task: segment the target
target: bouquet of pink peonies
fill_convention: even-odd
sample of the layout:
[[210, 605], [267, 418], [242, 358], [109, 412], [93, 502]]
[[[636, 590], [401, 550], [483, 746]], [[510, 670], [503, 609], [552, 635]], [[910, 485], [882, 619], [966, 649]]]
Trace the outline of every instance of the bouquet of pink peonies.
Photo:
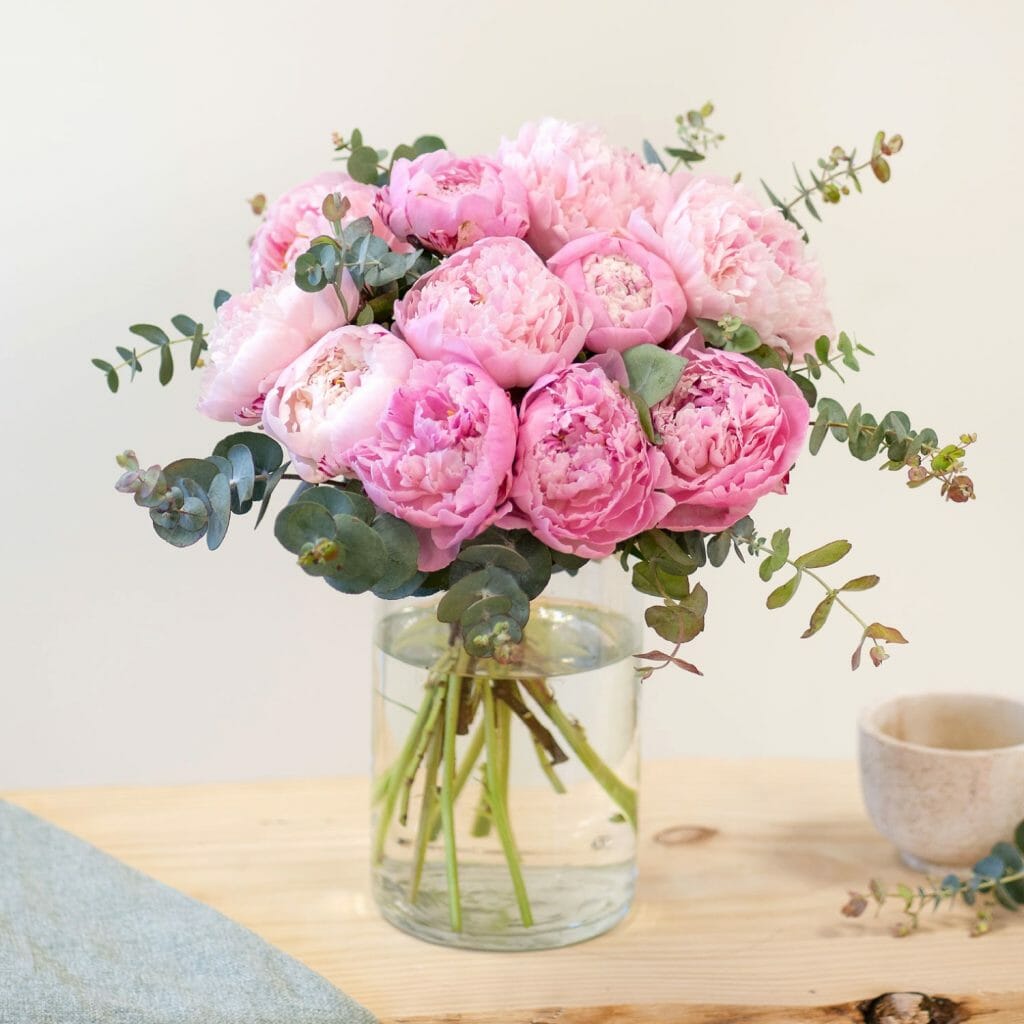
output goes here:
[[[916, 487], [937, 479], [946, 498], [961, 503], [974, 495], [962, 463], [971, 435], [948, 445], [898, 411], [877, 417], [816, 394], [823, 373], [857, 369], [866, 349], [835, 329], [818, 264], [807, 250], [797, 211], [840, 201], [866, 167], [884, 182], [901, 140], [879, 133], [868, 161], [834, 148], [786, 204], [769, 191], [767, 206], [738, 181], [692, 172], [720, 137], [710, 131], [709, 106], [680, 118], [671, 171], [648, 142], [643, 157], [611, 145], [597, 130], [550, 119], [528, 125], [489, 156], [458, 158], [432, 135], [388, 153], [366, 146], [359, 131], [334, 141], [348, 168], [319, 175], [272, 202], [252, 200], [263, 219], [251, 243], [252, 291], [216, 297], [217, 321], [210, 331], [187, 315], [173, 318], [179, 339], [145, 323], [130, 328], [159, 352], [161, 383], [172, 377], [174, 345], [189, 345], [192, 367], [203, 366], [199, 412], [247, 428], [220, 441], [211, 456], [144, 468], [126, 451], [119, 488], [148, 510], [157, 534], [176, 546], [222, 543], [231, 517], [257, 508], [261, 520], [281, 480], [299, 484], [275, 517], [274, 534], [305, 572], [343, 593], [368, 592], [391, 601], [442, 594], [436, 612], [449, 637], [430, 672], [408, 740], [377, 784], [379, 857], [392, 815], [406, 812], [413, 777], [428, 771], [412, 897], [427, 845], [443, 827], [453, 930], [460, 927], [453, 816], [454, 742], [481, 713], [490, 744], [495, 702], [507, 706], [556, 762], [561, 749], [537, 717], [544, 714], [633, 825], [636, 794], [607, 768], [543, 683], [514, 671], [529, 655], [531, 606], [557, 574], [575, 574], [587, 561], [617, 557], [636, 589], [654, 599], [645, 620], [672, 648], [640, 654], [642, 677], [670, 664], [697, 672], [678, 652], [703, 629], [708, 594], [693, 576], [733, 552], [755, 556], [762, 579], [790, 570], [767, 599], [770, 609], [786, 604], [806, 577], [823, 587], [805, 636], [819, 631], [835, 606], [859, 624], [854, 667], [866, 642], [876, 666], [903, 636], [896, 628], [860, 618], [845, 598], [878, 583], [869, 575], [833, 587], [815, 571], [838, 562], [851, 547], [842, 539], [791, 557], [788, 529], [761, 537], [748, 517], [763, 495], [784, 492], [805, 445], [815, 454], [829, 434], [865, 462], [879, 457]], [[515, 883], [518, 859], [502, 803], [500, 778], [485, 793]], [[116, 391], [122, 367], [139, 373], [144, 352], [120, 348], [121, 366], [93, 360]], [[531, 913], [520, 878], [515, 888], [524, 925]], [[487, 771], [499, 771], [501, 759], [487, 747]]]

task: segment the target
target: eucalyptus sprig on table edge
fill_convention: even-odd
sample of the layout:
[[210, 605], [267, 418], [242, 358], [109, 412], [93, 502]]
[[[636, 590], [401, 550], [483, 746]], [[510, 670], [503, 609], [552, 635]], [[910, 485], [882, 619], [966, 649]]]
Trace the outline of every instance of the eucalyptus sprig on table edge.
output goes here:
[[903, 916], [893, 929], [894, 936], [905, 937], [919, 928], [921, 913], [927, 910], [934, 912], [944, 905], [951, 909], [959, 899], [965, 906], [975, 909], [976, 915], [970, 934], [976, 938], [991, 931], [994, 910], [997, 905], [1016, 913], [1024, 904], [1024, 820], [1017, 827], [1012, 839], [996, 843], [989, 854], [973, 866], [971, 875], [965, 879], [951, 873], [940, 881], [928, 878], [926, 886], [901, 883], [891, 889], [877, 878], [870, 881], [867, 895], [850, 891], [848, 900], [841, 909], [842, 915], [853, 918], [860, 917], [872, 902], [878, 914], [889, 899], [900, 902]]

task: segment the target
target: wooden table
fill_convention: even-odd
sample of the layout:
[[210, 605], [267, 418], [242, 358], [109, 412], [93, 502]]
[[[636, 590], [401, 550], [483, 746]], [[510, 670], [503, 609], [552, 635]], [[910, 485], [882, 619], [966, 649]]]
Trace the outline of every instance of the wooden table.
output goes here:
[[910, 874], [864, 818], [852, 764], [836, 762], [682, 760], [647, 764], [642, 795], [639, 898], [631, 916], [610, 934], [579, 946], [551, 952], [501, 955], [454, 951], [419, 942], [391, 928], [377, 916], [368, 889], [367, 785], [363, 778], [171, 787], [69, 789], [10, 793], [9, 798], [168, 884], [208, 903], [304, 962], [391, 1023], [408, 1019], [489, 1024], [593, 1024], [616, 1021], [770, 1024], [865, 1021], [863, 1002], [889, 992], [911, 991], [951, 997], [960, 1009], [937, 1003], [933, 1013], [890, 1015], [888, 1022], [982, 1020], [989, 1024], [1024, 1024], [1024, 987], [1024, 921], [1002, 915], [991, 935], [968, 938], [970, 919], [959, 911], [926, 918], [919, 933], [901, 940], [889, 934], [898, 913], [849, 921], [838, 913], [849, 888], [862, 888], [874, 874], [896, 882]]

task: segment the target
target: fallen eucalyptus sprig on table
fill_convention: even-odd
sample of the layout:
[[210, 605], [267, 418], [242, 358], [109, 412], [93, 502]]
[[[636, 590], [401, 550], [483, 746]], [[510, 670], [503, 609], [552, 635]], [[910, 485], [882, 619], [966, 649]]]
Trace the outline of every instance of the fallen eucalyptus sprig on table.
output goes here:
[[841, 910], [844, 917], [859, 918], [873, 902], [878, 913], [890, 899], [901, 903], [902, 917], [893, 928], [894, 936], [905, 937], [920, 927], [920, 916], [925, 910], [936, 911], [943, 905], [952, 908], [959, 901], [976, 912], [971, 935], [977, 937], [988, 933], [992, 926], [994, 909], [998, 906], [1017, 913], [1024, 904], [1024, 820], [1017, 826], [1012, 840], [1001, 841], [993, 846], [991, 852], [974, 866], [971, 874], [967, 879], [951, 873], [940, 881], [929, 878], [926, 885], [912, 886], [901, 882], [892, 889], [879, 879], [871, 879], [867, 895], [851, 891], [848, 900]]

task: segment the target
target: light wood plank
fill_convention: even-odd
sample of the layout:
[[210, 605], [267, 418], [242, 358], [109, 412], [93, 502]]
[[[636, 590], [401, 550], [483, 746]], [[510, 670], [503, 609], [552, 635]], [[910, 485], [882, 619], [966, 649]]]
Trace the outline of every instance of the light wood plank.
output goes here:
[[[983, 940], [967, 938], [968, 920], [955, 912], [926, 919], [921, 933], [899, 941], [888, 934], [893, 918], [846, 920], [837, 913], [848, 888], [862, 887], [872, 874], [897, 879], [907, 875], [887, 843], [875, 834], [862, 811], [853, 765], [837, 762], [689, 760], [648, 764], [642, 792], [640, 892], [635, 912], [608, 936], [578, 946], [545, 953], [505, 955], [460, 952], [424, 944], [397, 932], [377, 917], [368, 888], [367, 786], [362, 778], [160, 788], [113, 788], [14, 793], [10, 798], [155, 877], [217, 908], [304, 962], [385, 1018], [403, 1017], [488, 1022], [544, 1021], [542, 1007], [558, 1007], [558, 1024], [628, 1020], [826, 1021], [820, 1010], [897, 991], [988, 996], [986, 1022], [1024, 1022], [1020, 998], [1006, 995], [1024, 988], [1024, 920], [1001, 924]], [[590, 1017], [571, 1010], [589, 1006]]]

